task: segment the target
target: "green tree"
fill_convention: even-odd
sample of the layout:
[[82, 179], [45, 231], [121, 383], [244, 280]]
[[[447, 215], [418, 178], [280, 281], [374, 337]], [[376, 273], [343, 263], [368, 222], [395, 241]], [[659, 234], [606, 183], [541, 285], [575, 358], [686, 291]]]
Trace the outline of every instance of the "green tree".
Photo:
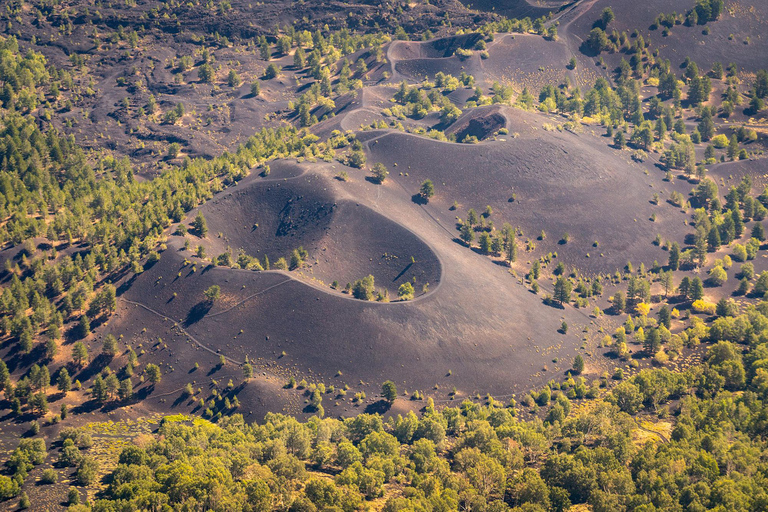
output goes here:
[[697, 276], [692, 279], [691, 282], [689, 295], [692, 301], [699, 300], [703, 298], [703, 284], [700, 278]]
[[570, 281], [564, 276], [560, 276], [556, 281], [554, 287], [554, 299], [561, 304], [566, 304], [570, 302], [572, 290], [572, 285]]
[[610, 44], [607, 36], [603, 29], [596, 27], [590, 31], [587, 41], [587, 45], [596, 53], [600, 53], [608, 48]]
[[213, 67], [208, 63], [203, 63], [198, 69], [198, 77], [201, 82], [208, 83], [212, 83], [215, 78], [215, 71]]
[[228, 74], [228, 78], [227, 80], [229, 87], [234, 88], [238, 88], [241, 84], [242, 82], [238, 74], [235, 70], [230, 70]]
[[410, 282], [406, 282], [399, 286], [398, 293], [398, 297], [402, 300], [409, 300], [414, 297], [415, 291], [411, 283]]
[[374, 277], [375, 276], [369, 275], [359, 280], [355, 281], [352, 287], [352, 292], [354, 297], [361, 300], [373, 300], [375, 296]]
[[82, 341], [78, 341], [73, 345], [72, 352], [72, 359], [76, 367], [80, 368], [84, 366], [88, 361], [88, 351], [85, 345]]
[[601, 22], [603, 29], [606, 29], [609, 24], [615, 19], [615, 15], [610, 7], [603, 8], [601, 15]]
[[572, 366], [573, 370], [576, 374], [580, 374], [584, 371], [585, 365], [585, 363], [583, 358], [579, 353], [575, 358]]
[[63, 393], [67, 393], [71, 388], [71, 378], [66, 368], [61, 368], [58, 375], [57, 382], [57, 387], [59, 391]]
[[117, 355], [118, 351], [118, 346], [116, 337], [112, 334], [108, 334], [104, 339], [102, 347], [102, 353], [109, 358], [113, 358]]
[[81, 339], [86, 337], [91, 333], [90, 323], [87, 315], [83, 314], [80, 318], [77, 328], [77, 334]]
[[272, 62], [266, 69], [264, 74], [264, 78], [270, 80], [268, 79], [273, 79], [280, 75], [281, 71], [279, 66]]
[[203, 212], [198, 212], [193, 222], [193, 229], [195, 233], [198, 237], [202, 238], [206, 237], [208, 232], [207, 223], [205, 218], [202, 213]]
[[386, 167], [383, 163], [377, 162], [373, 167], [372, 172], [374, 179], [380, 184], [384, 183], [389, 174], [389, 173]]
[[391, 404], [393, 403], [397, 397], [397, 390], [396, 386], [393, 381], [388, 380], [383, 383], [382, 388], [382, 395], [387, 402]]
[[473, 227], [468, 223], [470, 222], [465, 222], [460, 229], [460, 237], [469, 247], [474, 240], [475, 236]]
[[156, 365], [151, 363], [146, 365], [145, 372], [147, 375], [148, 379], [153, 385], [158, 383], [161, 381], [162, 375], [160, 368]]
[[669, 253], [669, 260], [668, 265], [671, 270], [679, 270], [680, 254], [680, 248], [677, 242], [674, 242], [670, 248]]
[[118, 392], [118, 396], [120, 400], [125, 401], [130, 399], [133, 395], [133, 388], [131, 378], [127, 378], [119, 382], [120, 384]]
[[422, 198], [427, 201], [434, 196], [435, 191], [434, 186], [431, 180], [427, 179], [420, 185], [419, 193]]
[[207, 301], [211, 303], [215, 302], [219, 299], [221, 294], [220, 287], [217, 285], [212, 285], [204, 291], [204, 295]]
[[490, 254], [491, 250], [492, 241], [491, 237], [489, 233], [485, 231], [480, 233], [478, 240], [480, 249], [483, 254]]

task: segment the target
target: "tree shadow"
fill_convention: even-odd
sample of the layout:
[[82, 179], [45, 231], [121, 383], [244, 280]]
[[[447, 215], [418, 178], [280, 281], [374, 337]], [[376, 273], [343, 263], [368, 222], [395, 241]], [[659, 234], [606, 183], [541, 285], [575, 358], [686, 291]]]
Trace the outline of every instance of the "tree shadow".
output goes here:
[[419, 193], [412, 195], [411, 200], [416, 204], [420, 205], [424, 205], [428, 204], [428, 200], [422, 195]]
[[121, 284], [116, 290], [116, 295], [119, 296], [123, 295], [133, 284], [137, 277], [137, 274], [134, 274], [133, 276]]
[[223, 367], [220, 363], [210, 369], [206, 376], [210, 376], [217, 372], [223, 368]]
[[201, 320], [211, 309], [213, 304], [209, 301], [201, 301], [190, 309], [184, 321], [184, 326], [187, 327]]
[[579, 47], [579, 51], [584, 55], [588, 57], [594, 58], [600, 55], [600, 52], [594, 50], [594, 48], [587, 42], [589, 41], [584, 41]]
[[409, 262], [407, 266], [393, 279], [393, 283], [399, 280], [402, 276], [408, 272], [413, 265], [414, 264], [413, 262]]
[[87, 367], [84, 368], [74, 377], [82, 382], [86, 382], [104, 369], [108, 365], [112, 358], [104, 354], [100, 354], [92, 360]]
[[383, 414], [387, 412], [391, 408], [391, 404], [387, 401], [382, 399], [367, 405], [363, 413], [370, 414]]

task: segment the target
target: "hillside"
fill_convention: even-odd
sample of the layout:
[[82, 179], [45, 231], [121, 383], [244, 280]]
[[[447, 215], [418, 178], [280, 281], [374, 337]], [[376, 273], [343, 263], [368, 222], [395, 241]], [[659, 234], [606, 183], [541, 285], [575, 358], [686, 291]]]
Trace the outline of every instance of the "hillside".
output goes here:
[[593, 510], [762, 510], [768, 507], [764, 489], [768, 261], [767, 70], [762, 3], [729, 0], [627, 1], [385, 2], [160, 2], [145, 0], [105, 3], [14, 0], [0, 14], [0, 453], [0, 499], [7, 508], [86, 511], [151, 510]]

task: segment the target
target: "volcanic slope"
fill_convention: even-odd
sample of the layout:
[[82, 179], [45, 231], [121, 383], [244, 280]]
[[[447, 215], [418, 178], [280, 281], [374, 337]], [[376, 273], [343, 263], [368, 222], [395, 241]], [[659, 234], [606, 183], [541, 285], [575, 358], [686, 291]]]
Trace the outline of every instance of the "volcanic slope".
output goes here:
[[329, 177], [309, 173], [288, 178], [298, 167], [278, 163], [268, 179], [248, 179], [218, 196], [201, 208], [212, 236], [202, 242], [210, 255], [219, 255], [229, 248], [236, 259], [240, 250], [263, 261], [266, 255], [273, 264], [282, 256], [289, 262], [293, 250], [302, 247], [309, 253], [301, 273], [327, 285], [337, 280], [341, 287], [370, 274], [374, 276], [377, 288], [386, 289], [394, 299], [400, 286], [408, 281], [419, 288], [425, 284], [436, 286], [440, 279], [440, 265], [438, 259], [425, 243], [408, 230], [353, 200], [336, 198]]
[[471, 9], [496, 13], [508, 18], [514, 18], [521, 19], [527, 17], [534, 19], [542, 16], [546, 16], [551, 12], [556, 10], [568, 2], [560, 0], [551, 0], [539, 1], [534, 4], [526, 0], [462, 0], [462, 3]]
[[396, 41], [389, 46], [387, 53], [387, 57], [391, 64], [393, 80], [405, 79], [420, 81], [426, 77], [430, 78], [439, 72], [459, 76], [463, 71], [474, 76], [480, 72], [480, 58], [477, 54], [462, 58], [454, 53], [459, 49], [472, 49], [483, 37], [479, 34], [469, 34], [467, 35], [441, 38], [426, 42]]
[[[182, 249], [182, 237], [172, 236], [160, 261], [136, 278], [124, 294], [120, 309], [131, 317], [123, 326], [142, 325], [142, 314], [176, 319], [195, 340], [217, 353], [241, 362], [247, 358], [268, 375], [303, 377], [316, 381], [375, 392], [382, 381], [392, 379], [405, 389], [429, 391], [439, 397], [455, 385], [460, 397], [487, 392], [504, 395], [525, 390], [552, 377], [539, 371], [549, 363], [551, 371], [565, 371], [585, 335], [582, 328], [596, 322], [577, 309], [549, 307], [518, 282], [505, 267], [456, 243], [431, 209], [412, 202], [411, 194], [392, 179], [379, 186], [365, 179], [361, 171], [354, 171], [350, 182], [327, 181], [337, 205], [350, 200], [404, 227], [426, 241], [440, 261], [443, 273], [438, 282], [430, 281], [427, 294], [407, 302], [378, 303], [357, 300], [306, 280], [294, 272], [259, 272], [208, 267], [192, 268], [197, 259]], [[363, 238], [379, 236], [380, 228], [359, 232], [360, 242], [328, 249], [350, 253], [329, 259], [331, 265], [356, 258], [375, 267], [357, 248], [369, 243]], [[338, 165], [303, 163], [309, 174], [330, 176], [338, 171]], [[214, 284], [221, 286], [222, 298], [211, 307], [203, 301], [203, 290]], [[250, 201], [246, 195], [239, 195], [242, 184], [212, 200]], [[563, 320], [575, 327], [569, 336], [557, 332]], [[412, 272], [418, 272], [427, 259], [416, 257]], [[552, 367], [551, 359], [560, 357], [561, 364]], [[147, 310], [132, 303], [143, 303]], [[178, 352], [172, 357], [187, 357]]]
[[[589, 9], [571, 22], [568, 13], [563, 14], [563, 29], [559, 32], [568, 40], [570, 34], [577, 36], [568, 42], [576, 52], [581, 41], [585, 41], [605, 7], [611, 7], [616, 18], [608, 27], [609, 32], [613, 30], [632, 32], [637, 29], [646, 40], [650, 37], [654, 48], [659, 48], [661, 58], [668, 59], [677, 67], [689, 56], [704, 71], [709, 70], [715, 62], [720, 62], [724, 67], [733, 62], [742, 70], [753, 72], [766, 66], [766, 55], [768, 51], [768, 39], [764, 35], [768, 26], [768, 3], [761, 1], [740, 1], [726, 0], [724, 11], [718, 20], [704, 25], [687, 26], [675, 25], [667, 36], [662, 35], [663, 26], [654, 29], [653, 24], [658, 14], [670, 14], [674, 12], [684, 15], [696, 5], [693, 0], [651, 0], [644, 2], [613, 2], [606, 0], [598, 0], [589, 5]], [[622, 55], [628, 60], [631, 55], [603, 53], [604, 58], [611, 64], [617, 65]]]
[[[526, 237], [534, 241], [544, 229], [548, 239], [536, 243], [547, 247], [544, 251], [557, 251], [561, 259], [583, 269], [596, 272], [611, 272], [625, 265], [628, 257], [650, 264], [654, 259], [664, 262], [667, 254], [652, 243], [658, 232], [670, 240], [679, 240], [685, 233], [685, 214], [668, 204], [653, 205], [651, 199], [656, 192], [663, 203], [675, 188], [687, 194], [691, 186], [682, 180], [662, 181], [663, 173], [650, 165], [633, 162], [628, 151], [621, 152], [608, 147], [605, 138], [587, 133], [576, 134], [555, 129], [556, 120], [516, 109], [505, 108], [509, 134], [479, 145], [452, 144], [395, 132], [370, 132], [365, 134], [372, 161], [385, 163], [393, 172], [394, 180], [412, 193], [416, 193], [421, 182], [431, 178], [438, 193], [429, 206], [440, 213], [444, 223], [457, 235], [452, 217], [466, 218], [468, 209], [473, 208], [480, 214], [489, 205], [494, 212], [490, 218], [498, 229], [504, 221], [522, 227]], [[567, 233], [571, 236], [569, 241], [557, 242]], [[459, 205], [456, 211], [449, 211], [455, 202]]]

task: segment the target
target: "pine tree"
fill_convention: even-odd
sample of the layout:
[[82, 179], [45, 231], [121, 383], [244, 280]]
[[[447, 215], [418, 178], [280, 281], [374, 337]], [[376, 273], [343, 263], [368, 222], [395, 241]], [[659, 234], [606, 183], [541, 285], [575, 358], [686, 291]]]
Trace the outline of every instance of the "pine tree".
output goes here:
[[575, 358], [572, 366], [573, 370], [576, 374], [580, 374], [584, 371], [585, 365], [585, 363], [583, 358], [579, 353]]
[[669, 253], [669, 259], [668, 263], [671, 270], [679, 270], [680, 252], [680, 248], [677, 242], [674, 242], [670, 248]]
[[572, 290], [572, 285], [570, 281], [563, 276], [559, 276], [555, 283], [554, 290], [554, 299], [561, 304], [565, 304], [570, 302]]
[[201, 212], [198, 212], [194, 220], [193, 224], [193, 228], [195, 232], [198, 237], [202, 238], [206, 237], [208, 232], [207, 223], [205, 218]]
[[66, 368], [62, 368], [59, 372], [57, 380], [57, 387], [59, 391], [63, 393], [67, 393], [71, 388], [71, 378]]

